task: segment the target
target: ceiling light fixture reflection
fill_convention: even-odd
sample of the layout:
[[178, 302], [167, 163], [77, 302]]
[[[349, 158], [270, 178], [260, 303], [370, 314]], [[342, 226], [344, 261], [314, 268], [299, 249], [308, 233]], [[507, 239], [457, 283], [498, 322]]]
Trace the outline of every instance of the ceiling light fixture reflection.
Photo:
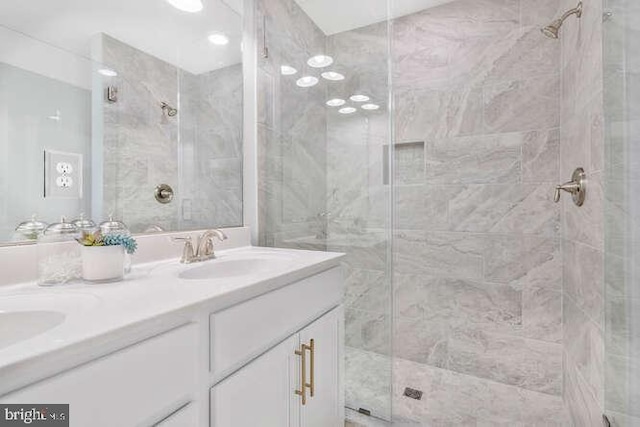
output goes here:
[[293, 67], [286, 65], [282, 65], [281, 68], [281, 74], [287, 76], [291, 75], [295, 75], [297, 73], [297, 69], [296, 69]]
[[351, 100], [355, 102], [365, 102], [370, 100], [370, 97], [369, 97], [365, 95], [354, 95], [350, 97]]
[[344, 105], [346, 102], [345, 100], [338, 98], [334, 98], [336, 99], [332, 99], [326, 102], [326, 106], [327, 105], [331, 107], [336, 107]]
[[376, 104], [369, 103], [361, 106], [362, 109], [367, 110], [377, 110], [381, 107], [380, 106]]
[[332, 64], [333, 64], [333, 58], [329, 56], [325, 55], [316, 55], [308, 60], [307, 63], [310, 66], [314, 68], [321, 68], [326, 67]]
[[215, 33], [208, 36], [208, 39], [212, 44], [221, 46], [223, 45], [227, 45], [229, 42], [229, 38], [225, 35], [221, 33]]
[[324, 79], [332, 81], [337, 81], [344, 80], [345, 76], [344, 75], [337, 72], [331, 71], [327, 71], [329, 72], [323, 72], [321, 75]]
[[299, 87], [303, 87], [303, 88], [315, 86], [319, 81], [317, 77], [311, 76], [305, 76], [299, 79], [298, 79], [296, 83]]
[[191, 13], [195, 13], [199, 12], [203, 10], [203, 4], [201, 0], [165, 0], [170, 4], [177, 9], [182, 11]]
[[108, 68], [102, 68], [98, 70], [98, 73], [104, 76], [109, 77], [115, 77], [119, 74], [116, 71]]
[[351, 114], [357, 111], [357, 109], [352, 107], [346, 107], [339, 110], [339, 113], [344, 114]]

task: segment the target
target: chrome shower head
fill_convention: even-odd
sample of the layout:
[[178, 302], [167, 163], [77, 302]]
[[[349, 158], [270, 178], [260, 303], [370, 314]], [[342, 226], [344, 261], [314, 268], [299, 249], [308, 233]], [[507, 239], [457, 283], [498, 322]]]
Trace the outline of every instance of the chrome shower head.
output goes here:
[[553, 39], [557, 39], [559, 38], [559, 34], [560, 26], [561, 28], [563, 22], [560, 20], [555, 20], [549, 25], [541, 29], [541, 32], [546, 36]]
[[564, 22], [569, 16], [574, 15], [579, 19], [582, 15], [583, 7], [583, 3], [579, 2], [575, 8], [568, 11], [564, 13], [560, 19], [555, 20], [549, 25], [542, 28], [541, 32], [546, 36], [553, 39], [559, 39], [559, 31], [562, 26]]
[[172, 107], [168, 104], [166, 102], [162, 102], [161, 104], [161, 108], [165, 113], [166, 111], [167, 116], [171, 117], [175, 117], [177, 115], [178, 111], [176, 108]]

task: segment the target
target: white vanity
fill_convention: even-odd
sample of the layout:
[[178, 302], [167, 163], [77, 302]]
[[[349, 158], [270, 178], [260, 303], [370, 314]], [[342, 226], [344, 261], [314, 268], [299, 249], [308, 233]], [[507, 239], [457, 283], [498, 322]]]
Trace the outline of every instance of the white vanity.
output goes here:
[[0, 403], [70, 404], [70, 426], [172, 426], [255, 427], [340, 426], [344, 424], [343, 355], [343, 281], [339, 263], [341, 254], [246, 247], [220, 251], [217, 259], [193, 265], [180, 265], [177, 259], [138, 265], [125, 281], [107, 285], [76, 284], [48, 289], [28, 284], [0, 287], [0, 326]]

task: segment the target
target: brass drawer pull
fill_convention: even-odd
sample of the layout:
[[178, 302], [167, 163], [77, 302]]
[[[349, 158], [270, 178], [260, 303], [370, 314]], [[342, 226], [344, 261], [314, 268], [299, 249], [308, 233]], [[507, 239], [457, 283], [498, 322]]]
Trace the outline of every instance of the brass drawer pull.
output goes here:
[[314, 378], [315, 368], [315, 346], [314, 339], [310, 339], [310, 345], [306, 347], [310, 352], [310, 382], [307, 386], [309, 387], [310, 391], [310, 396], [314, 398], [315, 384]]
[[[314, 362], [315, 357], [314, 352], [314, 340], [310, 339], [310, 345], [302, 344], [300, 350], [296, 350], [295, 354], [301, 357], [301, 390], [295, 390], [295, 394], [301, 396], [302, 405], [306, 405], [307, 398], [306, 393], [307, 388], [309, 388], [311, 397], [314, 397]], [[307, 382], [306, 361], [306, 355], [307, 351], [310, 351], [311, 358], [310, 359], [310, 366], [311, 370], [310, 377], [310, 382]]]

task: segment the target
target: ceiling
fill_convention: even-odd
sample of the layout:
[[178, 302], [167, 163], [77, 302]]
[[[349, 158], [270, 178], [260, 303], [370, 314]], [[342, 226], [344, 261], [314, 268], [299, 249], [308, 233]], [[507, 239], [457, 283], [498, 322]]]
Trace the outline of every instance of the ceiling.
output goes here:
[[[326, 35], [330, 35], [384, 21], [389, 17], [394, 18], [406, 15], [454, 1], [455, 0], [295, 0], [306, 13]], [[391, 10], [388, 10], [390, 4]]]
[[[105, 33], [121, 41], [192, 73], [199, 74], [241, 62], [241, 52], [240, 48], [242, 33], [241, 0], [229, 0], [229, 5], [222, 0], [203, 0], [204, 10], [198, 13], [188, 13], [179, 10], [162, 0], [1, 0], [0, 5], [0, 24], [28, 36], [85, 57], [91, 57], [91, 44], [94, 34]], [[207, 41], [207, 36], [216, 32], [223, 32], [231, 39], [227, 46], [216, 46]], [[11, 52], [3, 52], [1, 60], [6, 56], [11, 56]], [[21, 49], [19, 43], [14, 49]], [[3, 51], [9, 48], [5, 45]]]

